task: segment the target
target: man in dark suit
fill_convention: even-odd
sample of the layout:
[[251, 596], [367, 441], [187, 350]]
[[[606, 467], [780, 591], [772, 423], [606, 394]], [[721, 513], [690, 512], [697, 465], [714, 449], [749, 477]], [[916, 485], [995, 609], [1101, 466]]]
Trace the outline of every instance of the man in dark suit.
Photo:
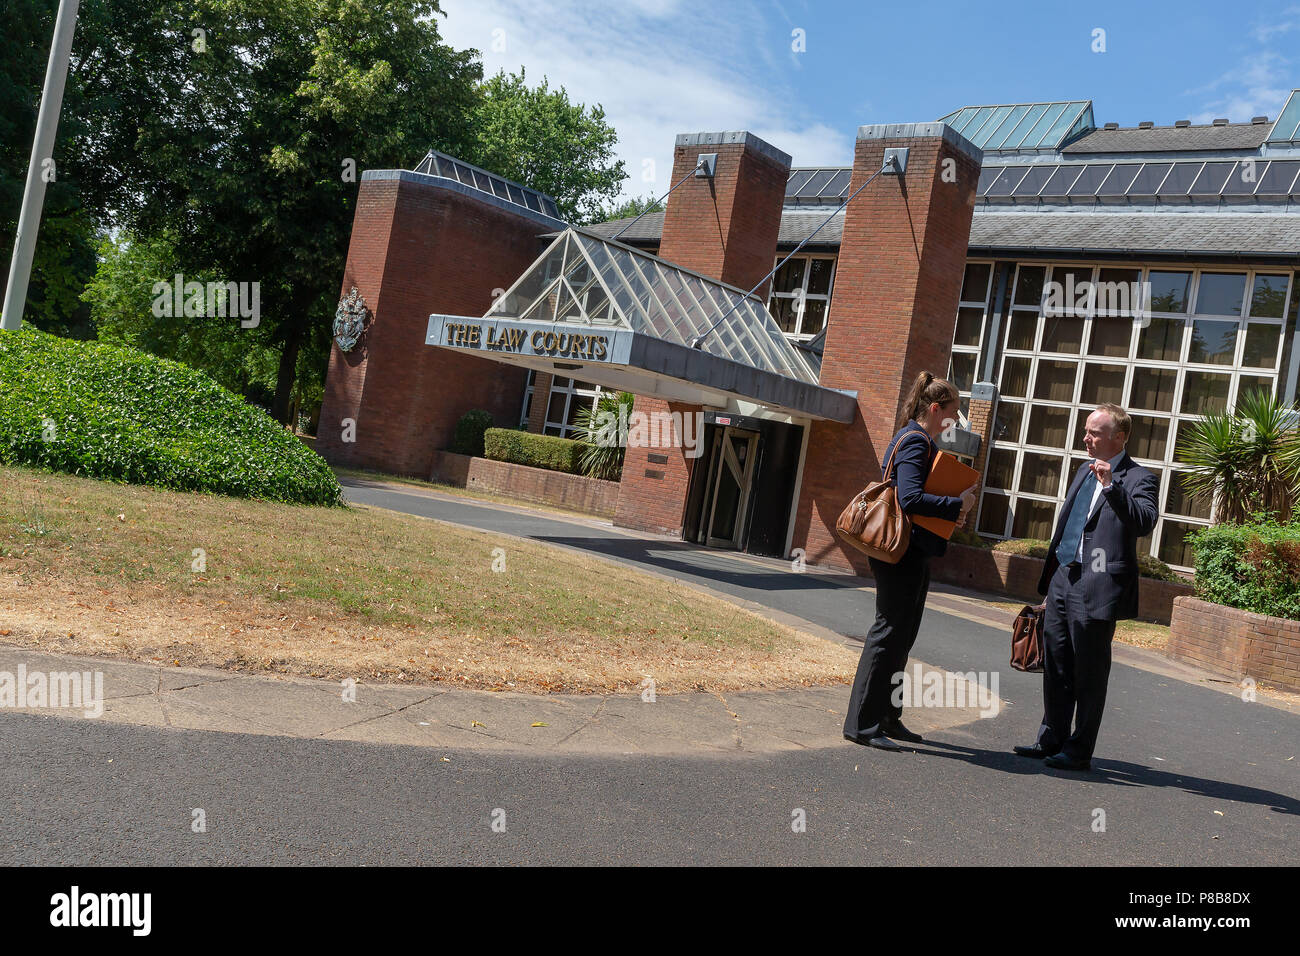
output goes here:
[[1118, 405], [1102, 404], [1087, 419], [1084, 442], [1091, 459], [1075, 475], [1058, 520], [1037, 591], [1047, 596], [1043, 630], [1044, 680], [1044, 715], [1036, 744], [1013, 748], [1018, 755], [1044, 759], [1045, 765], [1058, 769], [1088, 771], [1103, 713], [1111, 661], [1111, 645], [1117, 620], [1136, 618], [1138, 607], [1138, 539], [1151, 533], [1158, 519], [1158, 478], [1130, 458], [1125, 447], [1131, 431], [1131, 417]]

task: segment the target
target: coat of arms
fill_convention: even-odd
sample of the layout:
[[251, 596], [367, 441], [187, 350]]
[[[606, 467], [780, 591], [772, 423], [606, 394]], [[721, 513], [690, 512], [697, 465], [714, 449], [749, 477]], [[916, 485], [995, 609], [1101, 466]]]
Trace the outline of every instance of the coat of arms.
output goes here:
[[350, 293], [341, 299], [337, 309], [333, 327], [334, 337], [340, 349], [345, 352], [351, 351], [356, 345], [365, 330], [368, 313], [364, 300], [354, 286]]

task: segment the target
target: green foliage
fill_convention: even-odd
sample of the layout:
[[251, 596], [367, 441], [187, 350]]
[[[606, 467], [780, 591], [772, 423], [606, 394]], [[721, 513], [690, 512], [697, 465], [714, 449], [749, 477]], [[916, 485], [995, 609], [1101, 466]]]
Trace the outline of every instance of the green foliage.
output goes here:
[[326, 463], [276, 422], [208, 378], [187, 366], [116, 346], [63, 339], [26, 329], [0, 335], [0, 463], [29, 465], [87, 477], [290, 503], [341, 505], [341, 489]]
[[546, 193], [555, 199], [562, 219], [575, 223], [600, 222], [602, 207], [617, 195], [626, 176], [624, 161], [613, 158], [618, 134], [606, 123], [603, 107], [570, 103], [566, 89], [551, 90], [545, 77], [539, 87], [529, 88], [522, 68], [518, 75], [499, 72], [482, 85], [483, 98], [473, 115], [472, 127], [476, 138], [474, 157], [466, 157], [487, 169]]
[[450, 452], [477, 457], [484, 457], [484, 432], [493, 426], [493, 416], [485, 410], [469, 410], [456, 423]]
[[581, 458], [582, 473], [590, 477], [616, 481], [620, 479], [625, 451], [623, 440], [626, 436], [619, 433], [621, 423], [625, 424], [630, 416], [635, 398], [633, 392], [602, 392], [597, 402], [590, 407], [584, 407], [577, 415], [574, 424], [579, 440], [584, 446]]
[[1258, 510], [1281, 519], [1289, 513], [1300, 486], [1300, 433], [1295, 426], [1296, 408], [1280, 403], [1269, 391], [1251, 390], [1239, 398], [1234, 412], [1208, 414], [1206, 418], [1181, 431], [1177, 457], [1193, 467], [1183, 484], [1191, 494], [1208, 497], [1217, 493], [1216, 522], [1242, 522]]
[[1272, 519], [1246, 524], [1226, 523], [1204, 528], [1191, 536], [1197, 571], [1195, 584], [1198, 597], [1211, 602], [1278, 617], [1300, 620], [1300, 522], [1280, 523]]
[[[1014, 554], [1043, 559], [1047, 558], [1051, 542], [1038, 539], [1007, 539], [994, 544], [991, 549], [1003, 553]], [[1150, 555], [1139, 554], [1138, 560], [1140, 576], [1163, 581], [1178, 581], [1183, 579], [1175, 571], [1162, 561]]]
[[574, 474], [582, 474], [581, 464], [582, 443], [569, 439], [499, 428], [488, 428], [484, 434], [484, 457], [495, 460]]
[[994, 542], [980, 535], [969, 528], [957, 528], [949, 539], [951, 543], [988, 550], [994, 548]]
[[611, 221], [634, 218], [644, 213], [650, 213], [663, 211], [665, 207], [655, 196], [648, 194], [642, 197], [634, 197], [608, 207], [601, 211], [597, 221]]

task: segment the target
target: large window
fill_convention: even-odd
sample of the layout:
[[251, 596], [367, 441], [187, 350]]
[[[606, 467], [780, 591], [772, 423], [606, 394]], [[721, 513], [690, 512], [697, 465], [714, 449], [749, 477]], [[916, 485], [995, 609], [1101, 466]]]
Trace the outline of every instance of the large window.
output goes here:
[[555, 377], [553, 381], [549, 397], [543, 433], [568, 438], [574, 437], [575, 425], [578, 415], [583, 408], [591, 409], [601, 391], [599, 386], [564, 378]]
[[968, 417], [971, 388], [979, 378], [980, 358], [983, 350], [988, 306], [994, 271], [993, 263], [971, 262], [966, 265], [955, 328], [950, 364], [947, 377], [959, 390], [961, 397], [960, 409], [963, 416]]
[[[1141, 547], [1175, 567], [1190, 568], [1189, 532], [1210, 523], [1211, 502], [1190, 497], [1183, 484], [1187, 471], [1178, 458], [1179, 435], [1207, 413], [1231, 409], [1248, 388], [1276, 392], [1286, 386], [1281, 363], [1287, 335], [1294, 330], [1297, 293], [1287, 273], [1265, 270], [1155, 266], [1021, 263], [1015, 270], [999, 365], [1000, 390], [977, 529], [984, 536], [1050, 539], [1056, 514], [1077, 468], [1088, 459], [1081, 439], [1085, 420], [1099, 402], [1124, 405], [1134, 420], [1127, 451], [1159, 478], [1161, 521]], [[1132, 283], [1150, 282], [1150, 317], [1135, 317], [1131, 308], [1119, 308], [1108, 314], [1087, 306], [1047, 309], [1048, 295], [1086, 283], [1131, 287]], [[958, 356], [972, 350], [973, 329], [963, 332], [960, 317], [953, 347], [955, 376]]]
[[769, 309], [781, 329], [791, 338], [805, 340], [814, 336], [825, 326], [828, 315], [836, 262], [835, 258], [812, 256], [795, 256], [780, 267], [773, 280]]

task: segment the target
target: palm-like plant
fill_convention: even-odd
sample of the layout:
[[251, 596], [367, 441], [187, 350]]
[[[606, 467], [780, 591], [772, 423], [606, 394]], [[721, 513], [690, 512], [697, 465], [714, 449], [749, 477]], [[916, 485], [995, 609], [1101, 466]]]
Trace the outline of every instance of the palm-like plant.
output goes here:
[[586, 444], [579, 461], [585, 475], [606, 480], [619, 480], [621, 473], [625, 450], [625, 436], [620, 429], [620, 423], [626, 423], [630, 415], [635, 397], [632, 392], [602, 392], [592, 407], [582, 409], [575, 418], [574, 425], [577, 439]]
[[1235, 412], [1209, 414], [1182, 437], [1178, 449], [1178, 458], [1192, 467], [1183, 485], [1193, 496], [1216, 496], [1215, 521], [1246, 522], [1259, 512], [1286, 521], [1300, 492], [1300, 431], [1296, 425], [1300, 411], [1295, 406], [1282, 404], [1269, 391], [1253, 390], [1240, 397]]

